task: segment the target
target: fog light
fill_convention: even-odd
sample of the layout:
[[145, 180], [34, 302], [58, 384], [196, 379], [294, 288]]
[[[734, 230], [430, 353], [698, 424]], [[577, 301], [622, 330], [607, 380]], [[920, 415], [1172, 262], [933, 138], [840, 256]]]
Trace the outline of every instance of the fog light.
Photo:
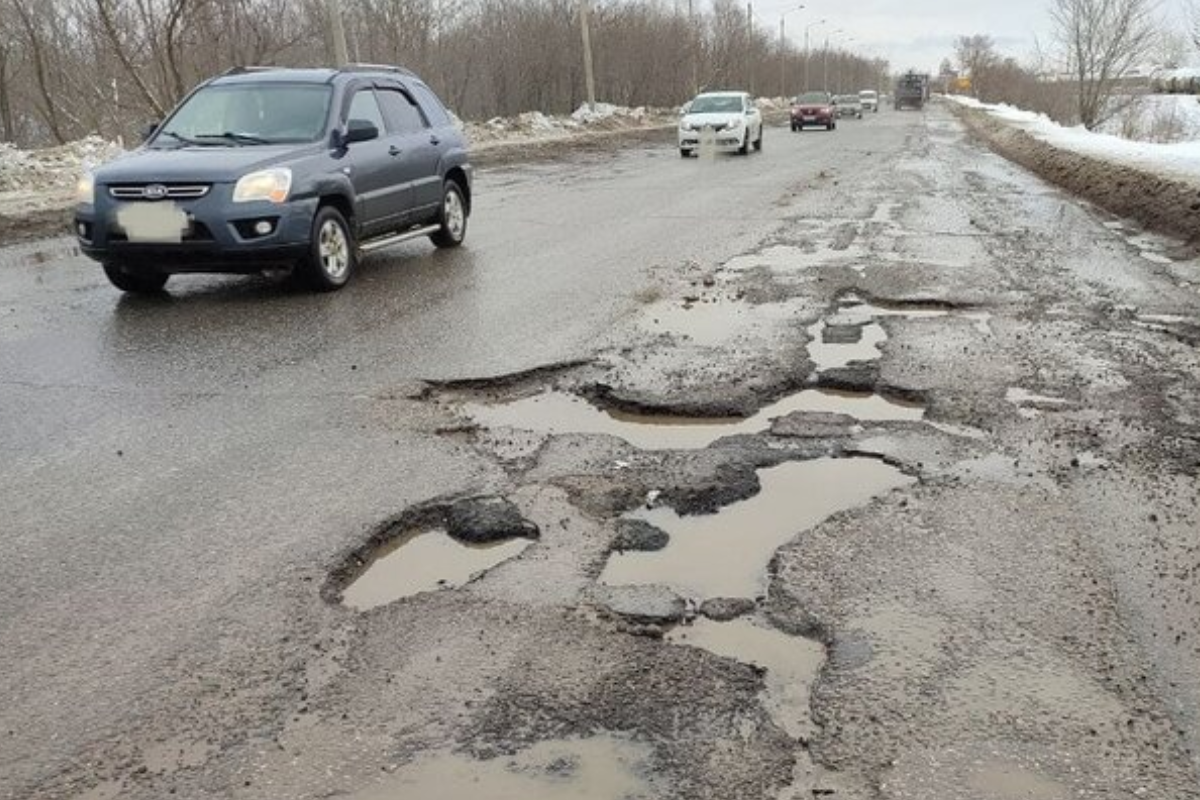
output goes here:
[[261, 220], [254, 225], [254, 232], [260, 236], [265, 236], [269, 234], [273, 231], [273, 223], [267, 220]]
[[79, 236], [86, 238], [87, 234], [87, 226], [83, 223], [78, 223], [77, 229]]

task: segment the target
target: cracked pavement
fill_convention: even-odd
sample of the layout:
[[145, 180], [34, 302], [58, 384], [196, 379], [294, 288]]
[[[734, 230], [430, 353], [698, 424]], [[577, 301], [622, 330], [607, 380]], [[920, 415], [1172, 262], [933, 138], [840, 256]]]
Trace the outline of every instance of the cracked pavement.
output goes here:
[[[167, 298], [121, 298], [63, 241], [0, 249], [0, 500], [6, 513], [6, 557], [0, 560], [0, 797], [336, 797], [481, 796], [455, 783], [465, 770], [501, 797], [694, 798], [1200, 798], [1200, 293], [1197, 255], [1081, 203], [977, 145], [946, 110], [881, 114], [828, 135], [769, 129], [763, 154], [684, 161], [662, 145], [483, 172], [466, 249], [444, 254], [416, 244], [371, 259], [345, 292], [314, 298], [265, 279], [182, 279]], [[467, 583], [358, 611], [338, 602], [376, 542], [445, 524], [461, 499], [488, 495], [539, 532], [531, 545]], [[668, 533], [665, 549], [622, 555], [658, 565], [654, 581], [606, 585], [603, 577], [632, 518]], [[703, 426], [700, 444], [654, 444], [681, 426]], [[750, 563], [749, 583], [698, 583], [706, 568], [723, 580], [741, 566]], [[673, 562], [692, 536], [714, 536], [715, 545]], [[787, 411], [758, 425], [737, 423], [776, 403]]]

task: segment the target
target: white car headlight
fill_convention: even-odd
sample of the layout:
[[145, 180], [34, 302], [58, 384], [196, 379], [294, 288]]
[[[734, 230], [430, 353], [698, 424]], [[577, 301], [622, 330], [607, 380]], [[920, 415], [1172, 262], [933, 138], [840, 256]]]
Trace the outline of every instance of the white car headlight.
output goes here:
[[233, 194], [233, 202], [237, 203], [264, 200], [277, 204], [284, 203], [289, 196], [292, 183], [292, 171], [287, 168], [274, 168], [247, 174], [237, 181]]
[[693, 125], [690, 121], [686, 120], [681, 120], [679, 124], [680, 130], [691, 131], [695, 129]]
[[76, 187], [76, 201], [80, 204], [90, 205], [94, 204], [94, 196], [95, 192], [94, 177], [91, 172], [86, 172], [78, 179]]
[[729, 120], [726, 125], [726, 129], [735, 130], [741, 128], [744, 123], [744, 119], [740, 117], [736, 117]]

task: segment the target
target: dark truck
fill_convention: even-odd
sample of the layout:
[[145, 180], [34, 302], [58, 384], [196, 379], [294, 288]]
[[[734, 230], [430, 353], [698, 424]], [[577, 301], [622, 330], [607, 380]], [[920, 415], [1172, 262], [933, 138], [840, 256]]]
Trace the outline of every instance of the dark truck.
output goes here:
[[927, 75], [910, 71], [899, 78], [896, 84], [894, 96], [894, 108], [898, 110], [905, 108], [912, 108], [920, 111], [928, 98], [929, 79]]

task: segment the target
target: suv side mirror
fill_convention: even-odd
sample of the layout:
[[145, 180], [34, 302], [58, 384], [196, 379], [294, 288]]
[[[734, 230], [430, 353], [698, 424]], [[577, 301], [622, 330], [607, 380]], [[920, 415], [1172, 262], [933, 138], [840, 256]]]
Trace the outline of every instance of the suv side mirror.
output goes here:
[[156, 121], [148, 123], [139, 130], [139, 135], [142, 142], [145, 142], [149, 140], [159, 128], [160, 123]]
[[346, 131], [342, 138], [343, 144], [346, 145], [373, 140], [378, 138], [380, 134], [378, 127], [373, 123], [367, 120], [359, 119], [352, 119], [348, 122]]

